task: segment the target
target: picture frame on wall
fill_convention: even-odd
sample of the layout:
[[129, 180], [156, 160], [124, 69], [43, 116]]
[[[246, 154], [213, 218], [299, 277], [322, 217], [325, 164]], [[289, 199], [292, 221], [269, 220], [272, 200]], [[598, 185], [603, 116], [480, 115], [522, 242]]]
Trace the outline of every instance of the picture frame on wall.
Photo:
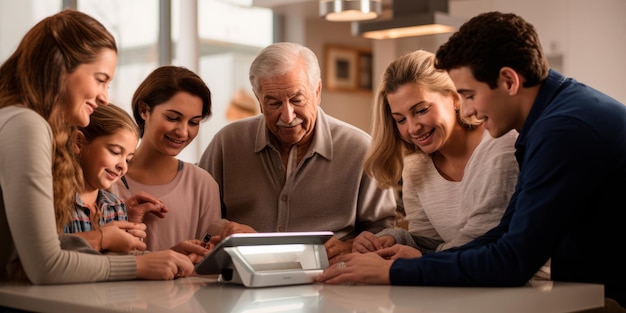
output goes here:
[[349, 47], [333, 46], [325, 46], [324, 87], [332, 91], [371, 91], [372, 87], [372, 57], [371, 52]]
[[350, 48], [333, 46], [330, 46], [325, 48], [325, 86], [331, 90], [353, 90], [357, 88], [358, 84], [358, 54], [356, 50]]

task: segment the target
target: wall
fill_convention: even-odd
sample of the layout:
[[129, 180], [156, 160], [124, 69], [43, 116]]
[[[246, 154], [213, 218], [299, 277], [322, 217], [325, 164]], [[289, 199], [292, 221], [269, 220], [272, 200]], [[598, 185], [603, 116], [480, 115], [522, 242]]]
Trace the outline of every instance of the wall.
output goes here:
[[[620, 0], [523, 0], [450, 0], [450, 15], [468, 18], [480, 13], [493, 10], [516, 13], [534, 25], [538, 31], [544, 50], [550, 58], [563, 63], [553, 64], [565, 74], [604, 92], [626, 104], [626, 88], [623, 88], [623, 75], [626, 71], [626, 43], [621, 38], [626, 29], [626, 19], [621, 18], [626, 9], [626, 1]], [[289, 37], [289, 28], [285, 29], [285, 38], [291, 38], [296, 42], [304, 43], [316, 52], [323, 67], [323, 44], [340, 44], [358, 47], [368, 47], [373, 50], [374, 64], [374, 87], [377, 85], [384, 70], [389, 63], [402, 54], [415, 49], [423, 49], [435, 52], [439, 45], [445, 42], [449, 35], [417, 37], [394, 40], [372, 40], [354, 37], [350, 31], [350, 23], [326, 22], [316, 16], [306, 19], [305, 28], [299, 27], [297, 37]], [[369, 132], [373, 94], [346, 93], [323, 91], [322, 106], [330, 114]], [[290, 17], [294, 20], [302, 17]]]
[[[252, 45], [262, 41], [264, 46], [270, 38], [263, 33], [264, 28], [257, 16], [251, 19], [249, 14], [243, 15], [256, 23], [240, 24], [225, 23], [220, 19], [216, 19], [214, 15], [235, 21], [234, 13], [242, 14], [246, 12], [232, 12], [240, 8], [224, 8], [225, 3], [217, 1], [200, 1], [198, 9], [202, 16], [200, 30], [203, 34], [202, 47], [209, 56], [201, 60], [202, 64], [198, 73], [207, 83], [212, 91], [213, 115], [209, 120], [202, 123], [198, 137], [177, 156], [181, 159], [190, 162], [197, 162], [208, 143], [219, 129], [228, 122], [224, 115], [226, 106], [234, 92], [239, 87], [251, 90], [248, 78], [248, 67], [257, 52]], [[113, 1], [81, 0], [79, 6], [83, 11], [98, 18], [115, 36], [120, 50], [115, 76], [110, 85], [109, 100], [131, 112], [130, 104], [133, 92], [142, 80], [158, 65], [158, 54], [156, 42], [158, 32], [158, 5], [156, 1], [148, 4], [141, 0], [119, 0]], [[61, 0], [0, 0], [0, 64], [14, 51], [23, 35], [38, 21], [59, 11]], [[173, 38], [178, 39], [177, 32], [185, 31], [180, 22], [190, 22], [178, 14], [179, 6], [188, 6], [187, 0], [173, 2], [172, 10]], [[229, 42], [213, 40], [210, 36], [215, 33], [220, 34], [220, 39], [228, 38], [228, 34], [239, 41], [224, 45]], [[228, 51], [232, 48], [233, 53], [220, 54], [214, 51]], [[249, 27], [262, 32], [250, 34]], [[189, 66], [176, 60], [173, 64]]]
[[[372, 110], [376, 87], [385, 68], [391, 61], [401, 54], [417, 49], [422, 49], [433, 51], [447, 39], [449, 35], [441, 35], [392, 40], [374, 40], [353, 36], [351, 32], [351, 23], [343, 22], [329, 22], [317, 17], [304, 19], [304, 36], [301, 32], [303, 28], [297, 26], [297, 36], [289, 37], [291, 41], [299, 42], [311, 48], [317, 54], [322, 70], [322, 76], [324, 80], [324, 70], [325, 58], [324, 47], [328, 45], [345, 46], [360, 49], [371, 50], [373, 55], [373, 90], [369, 92], [358, 91], [354, 92], [332, 91], [327, 88], [323, 88], [322, 97], [322, 107], [324, 111], [369, 133], [371, 132], [371, 126]], [[292, 20], [302, 20], [302, 18], [287, 17], [288, 23], [297, 23]], [[286, 26], [285, 30], [287, 36], [295, 32]]]
[[567, 53], [564, 64], [568, 71], [569, 75], [610, 95], [626, 105], [626, 88], [624, 88], [624, 75], [626, 71], [626, 43], [623, 39], [626, 31], [626, 19], [622, 16], [626, 10], [626, 1], [620, 0], [604, 0], [600, 1], [570, 0], [570, 6], [568, 10], [568, 38]]
[[[322, 92], [322, 107], [325, 112], [333, 116], [351, 124], [369, 133], [370, 132], [371, 110], [373, 96], [371, 92], [356, 91], [352, 92], [340, 91], [331, 91], [323, 85]], [[369, 39], [351, 36], [350, 23], [332, 22], [327, 22], [318, 18], [305, 20], [306, 30], [316, 30], [307, 32], [306, 41], [303, 43], [314, 51], [318, 57], [322, 71], [322, 80], [324, 77], [324, 72], [325, 56], [324, 49], [325, 45], [345, 46], [364, 49], [371, 50], [371, 43]]]
[[496, 10], [504, 12], [513, 12], [520, 15], [535, 26], [540, 37], [544, 49], [547, 55], [563, 55], [563, 73], [604, 92], [626, 104], [626, 91], [623, 87], [623, 74], [626, 70], [626, 43], [620, 39], [626, 30], [626, 21], [623, 17], [623, 12], [626, 12], [626, 1], [620, 0], [598, 0], [594, 1], [582, 0], [527, 0], [523, 1], [513, 0], [469, 0], [451, 2], [450, 12], [459, 16], [470, 17], [481, 12], [492, 10]]
[[201, 123], [200, 131], [197, 137], [181, 154], [185, 153], [188, 160], [196, 160], [192, 162], [197, 162], [215, 134], [225, 125], [229, 122], [225, 115], [227, 106], [235, 92], [238, 88], [242, 88], [248, 91], [252, 94], [252, 88], [249, 82], [248, 75], [249, 66], [255, 55], [250, 55], [238, 53], [229, 53], [201, 57], [199, 74], [205, 81], [212, 93], [212, 114], [210, 118]]
[[34, 3], [34, 0], [22, 0], [18, 1], [10, 0], [0, 0], [0, 63], [10, 56], [13, 52], [21, 39], [31, 26], [43, 18], [49, 15], [49, 12], [57, 11], [61, 4], [61, 0], [51, 0], [43, 2]]
[[[281, 24], [277, 26], [282, 36], [274, 41], [286, 41], [299, 43], [308, 47], [317, 55], [322, 71], [322, 80], [324, 77], [324, 66], [325, 62], [324, 49], [326, 45], [344, 46], [371, 50], [371, 40], [352, 36], [350, 23], [332, 22], [327, 22], [317, 17], [311, 18], [305, 18], [306, 14], [297, 11], [298, 7], [292, 6], [296, 12], [289, 12], [281, 14], [279, 20]], [[321, 107], [326, 113], [351, 124], [369, 133], [371, 122], [372, 92], [359, 92], [331, 91], [325, 87], [323, 79], [322, 84]]]
[[[450, 0], [450, 14], [469, 18], [481, 12], [492, 10], [517, 13], [535, 25], [547, 54], [553, 56], [561, 56], [563, 73], [600, 90], [626, 103], [626, 88], [623, 88], [623, 75], [626, 71], [626, 43], [621, 38], [626, 30], [626, 19], [621, 18], [626, 9], [626, 1], [621, 0]], [[322, 68], [325, 60], [323, 48], [326, 43], [372, 49], [374, 59], [373, 76], [376, 87], [387, 64], [405, 52], [416, 49], [425, 49], [434, 52], [439, 45], [447, 40], [448, 35], [419, 37], [397, 40], [371, 40], [352, 36], [349, 23], [327, 22], [317, 17], [305, 18], [298, 14], [286, 14], [279, 19], [283, 22], [282, 40], [304, 43], [318, 55]], [[200, 154], [214, 133], [216, 125], [223, 125], [221, 108], [237, 86], [238, 81], [247, 82], [247, 70], [238, 69], [236, 60], [232, 59], [232, 64], [215, 63], [200, 71], [214, 93], [215, 112], [213, 118], [203, 123], [201, 139], [195, 142], [196, 146], [193, 151], [183, 151], [181, 158], [194, 162], [196, 155]], [[18, 1], [0, 0], [0, 20], [12, 27], [0, 27], [0, 60], [4, 60], [14, 49], [19, 39], [35, 22], [55, 11], [60, 5], [61, 0], [51, 0], [35, 7], [32, 0]], [[334, 92], [322, 89], [322, 106], [327, 113], [369, 132], [370, 127], [373, 93]], [[141, 66], [124, 69], [120, 66], [110, 93], [114, 94], [125, 86], [136, 86], [139, 80], [148, 74]], [[220, 85], [230, 74], [220, 70], [237, 72], [245, 76], [226, 87]], [[129, 106], [131, 93], [121, 93], [112, 100], [123, 106]]]

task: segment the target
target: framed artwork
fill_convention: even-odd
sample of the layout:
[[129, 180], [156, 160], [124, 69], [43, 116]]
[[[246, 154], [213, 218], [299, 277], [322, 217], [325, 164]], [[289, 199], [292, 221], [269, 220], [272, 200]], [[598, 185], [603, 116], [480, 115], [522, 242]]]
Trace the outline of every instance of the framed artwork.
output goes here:
[[372, 55], [370, 51], [350, 47], [332, 46], [325, 46], [324, 87], [332, 91], [372, 91]]
[[330, 46], [325, 48], [325, 80], [324, 85], [331, 90], [353, 90], [358, 88], [358, 76], [359, 70], [358, 66], [359, 58], [358, 51], [351, 48]]

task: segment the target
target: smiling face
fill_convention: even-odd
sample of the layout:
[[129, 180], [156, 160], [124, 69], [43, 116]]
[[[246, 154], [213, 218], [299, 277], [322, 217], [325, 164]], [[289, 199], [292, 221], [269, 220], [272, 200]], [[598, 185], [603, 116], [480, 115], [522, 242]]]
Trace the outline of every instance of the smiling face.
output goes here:
[[462, 114], [465, 116], [473, 116], [484, 120], [484, 125], [492, 137], [496, 138], [501, 136], [513, 129], [520, 128], [524, 121], [516, 111], [516, 107], [511, 101], [512, 98], [507, 90], [503, 87], [504, 82], [499, 78], [497, 88], [492, 89], [485, 83], [477, 81], [468, 67], [463, 67], [450, 70], [449, 74], [454, 83], [463, 102], [463, 109]]
[[112, 50], [103, 48], [95, 62], [87, 64], [81, 64], [75, 68], [73, 72], [68, 74], [66, 82], [66, 88], [67, 92], [66, 96], [65, 115], [69, 123], [76, 126], [84, 127], [88, 125], [90, 120], [90, 116], [98, 105], [108, 105], [108, 86], [113, 78], [117, 59], [117, 54]]
[[128, 163], [133, 156], [138, 142], [138, 138], [136, 134], [127, 129], [121, 129], [111, 135], [101, 136], [96, 138], [92, 141], [83, 145], [80, 150], [80, 157], [85, 183], [85, 191], [91, 191], [99, 189], [107, 189], [128, 171]]
[[408, 83], [399, 87], [396, 92], [387, 95], [390, 109], [400, 135], [406, 140], [416, 145], [426, 154], [430, 154], [442, 148], [448, 140], [457, 122], [453, 98], [450, 96], [444, 96], [439, 93], [430, 91], [425, 88], [420, 87], [414, 83]]
[[141, 142], [151, 145], [153, 149], [164, 155], [173, 156], [177, 155], [197, 136], [202, 118], [202, 113], [203, 103], [201, 98], [186, 92], [179, 92], [167, 101], [154, 106], [151, 112], [147, 112], [147, 106], [141, 113], [142, 117], [145, 121], [144, 134]]
[[299, 65], [296, 70], [287, 73], [283, 75], [259, 81], [264, 95], [260, 95], [262, 112], [270, 132], [278, 139], [283, 148], [288, 148], [295, 144], [302, 144], [310, 141], [314, 132], [314, 128], [317, 116], [317, 111], [320, 100], [320, 93], [321, 89], [320, 85], [314, 90], [312, 89], [302, 66], [303, 65]]

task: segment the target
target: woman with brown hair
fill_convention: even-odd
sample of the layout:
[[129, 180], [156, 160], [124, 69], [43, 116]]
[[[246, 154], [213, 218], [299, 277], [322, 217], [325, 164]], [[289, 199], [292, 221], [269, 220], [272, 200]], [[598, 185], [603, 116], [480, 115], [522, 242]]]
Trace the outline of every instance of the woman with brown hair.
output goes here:
[[128, 199], [139, 192], [147, 193], [162, 201], [162, 207], [128, 205], [128, 215], [130, 221], [146, 223], [147, 228], [145, 241], [149, 250], [167, 249], [184, 240], [203, 238], [206, 233], [219, 234], [220, 204], [219, 188], [214, 178], [207, 172], [193, 164], [179, 160], [176, 156], [195, 139], [199, 132], [201, 123], [211, 115], [211, 92], [201, 77], [187, 68], [167, 65], [159, 67], [147, 76], [135, 91], [132, 101], [132, 111], [140, 131], [141, 141], [123, 179], [112, 186], [111, 191], [123, 199]]
[[0, 155], [0, 187], [2, 194], [0, 209], [0, 281], [27, 280], [34, 284], [52, 284], [132, 279], [172, 279], [177, 275], [190, 275], [193, 271], [193, 264], [187, 256], [170, 250], [138, 256], [128, 255], [101, 255], [90, 247], [86, 241], [76, 236], [62, 234], [62, 229], [70, 220], [76, 193], [83, 184], [82, 171], [73, 153], [74, 139], [72, 135], [76, 128], [87, 126], [94, 110], [99, 106], [108, 104], [108, 86], [113, 78], [117, 59], [117, 49], [115, 39], [100, 22], [85, 14], [74, 10], [64, 10], [39, 22], [25, 35], [15, 51], [0, 67], [0, 140], [3, 146]]

